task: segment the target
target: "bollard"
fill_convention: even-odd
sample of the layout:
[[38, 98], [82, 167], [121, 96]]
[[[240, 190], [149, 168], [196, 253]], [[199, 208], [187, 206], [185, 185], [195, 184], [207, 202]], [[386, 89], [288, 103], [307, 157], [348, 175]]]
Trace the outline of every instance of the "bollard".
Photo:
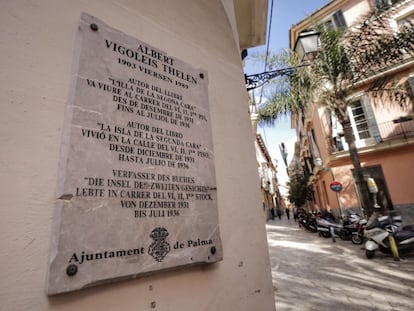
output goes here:
[[400, 260], [399, 253], [395, 240], [393, 235], [389, 235], [390, 248], [391, 248], [394, 259], [394, 261], [398, 261]]
[[329, 228], [332, 239], [332, 242], [336, 242], [335, 236], [335, 232], [333, 227], [331, 225]]

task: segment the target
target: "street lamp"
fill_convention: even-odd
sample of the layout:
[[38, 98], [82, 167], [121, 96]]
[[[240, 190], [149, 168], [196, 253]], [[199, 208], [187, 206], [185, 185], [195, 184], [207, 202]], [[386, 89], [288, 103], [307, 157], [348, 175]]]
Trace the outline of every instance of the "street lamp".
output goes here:
[[[307, 60], [312, 61], [315, 57], [318, 51], [318, 47], [319, 37], [320, 33], [315, 31], [302, 31], [296, 40], [294, 47], [294, 51], [302, 62]], [[255, 89], [263, 85], [275, 77], [280, 76], [290, 76], [294, 74], [298, 68], [308, 66], [311, 64], [309, 62], [296, 66], [283, 68], [251, 75], [245, 75], [245, 80], [247, 92], [248, 91]]]
[[319, 157], [318, 157], [314, 159], [314, 162], [316, 166], [320, 169], [323, 167], [323, 162], [321, 158]]
[[319, 37], [320, 33], [312, 30], [313, 31], [302, 31], [299, 35], [295, 43], [294, 48], [295, 53], [297, 54], [300, 61], [313, 61], [317, 54], [319, 49]]

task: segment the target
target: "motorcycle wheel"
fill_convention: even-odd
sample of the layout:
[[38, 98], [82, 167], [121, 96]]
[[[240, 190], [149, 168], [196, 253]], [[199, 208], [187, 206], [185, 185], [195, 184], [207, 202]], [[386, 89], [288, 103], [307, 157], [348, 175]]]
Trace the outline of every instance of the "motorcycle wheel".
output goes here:
[[367, 258], [370, 259], [374, 258], [375, 254], [375, 251], [366, 250], [366, 251], [365, 253]]
[[331, 236], [330, 232], [320, 232], [321, 235], [325, 238], [329, 238]]
[[342, 232], [338, 232], [340, 233], [338, 234], [342, 241], [343, 240], [347, 240], [348, 238], [348, 234], [347, 236], [344, 232], [340, 231]]
[[357, 245], [361, 245], [363, 243], [363, 239], [361, 235], [357, 234], [354, 235], [353, 234], [351, 240], [353, 244]]

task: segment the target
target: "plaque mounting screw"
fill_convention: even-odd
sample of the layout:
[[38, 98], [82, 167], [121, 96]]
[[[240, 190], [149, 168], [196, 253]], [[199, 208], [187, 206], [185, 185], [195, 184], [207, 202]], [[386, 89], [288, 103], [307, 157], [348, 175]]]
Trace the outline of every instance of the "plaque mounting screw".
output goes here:
[[91, 26], [90, 27], [93, 31], [97, 31], [98, 29], [98, 28], [97, 24], [93, 23], [89, 25]]
[[72, 264], [73, 265], [69, 265], [66, 270], [67, 275], [69, 276], [73, 276], [77, 273], [78, 269], [76, 265]]
[[199, 75], [201, 79], [204, 79], [204, 75], [205, 74], [201, 73]]
[[216, 253], [216, 249], [213, 245], [213, 248], [212, 246], [210, 250], [211, 254], [215, 255], [214, 254]]

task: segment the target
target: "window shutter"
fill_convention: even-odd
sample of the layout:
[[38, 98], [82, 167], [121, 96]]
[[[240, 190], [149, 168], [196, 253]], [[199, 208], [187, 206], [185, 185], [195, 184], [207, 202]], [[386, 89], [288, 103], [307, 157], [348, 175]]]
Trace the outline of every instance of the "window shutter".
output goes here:
[[382, 9], [384, 6], [384, 0], [376, 0], [374, 1], [375, 3], [375, 7], [378, 9]]
[[361, 98], [361, 103], [366, 116], [366, 118], [371, 135], [375, 140], [376, 144], [377, 143], [381, 142], [382, 138], [381, 139], [381, 134], [378, 127], [373, 110], [368, 97], [367, 95], [363, 95]]
[[410, 76], [407, 80], [406, 85], [407, 91], [409, 95], [411, 102], [411, 112], [414, 112], [414, 76]]
[[[409, 95], [412, 102], [413, 104], [414, 102], [414, 76], [410, 76], [407, 80], [407, 90]], [[413, 105], [413, 111], [414, 109], [414, 103]]]
[[333, 14], [333, 17], [335, 25], [338, 28], [345, 28], [347, 27], [346, 23], [342, 10], [339, 10]]

